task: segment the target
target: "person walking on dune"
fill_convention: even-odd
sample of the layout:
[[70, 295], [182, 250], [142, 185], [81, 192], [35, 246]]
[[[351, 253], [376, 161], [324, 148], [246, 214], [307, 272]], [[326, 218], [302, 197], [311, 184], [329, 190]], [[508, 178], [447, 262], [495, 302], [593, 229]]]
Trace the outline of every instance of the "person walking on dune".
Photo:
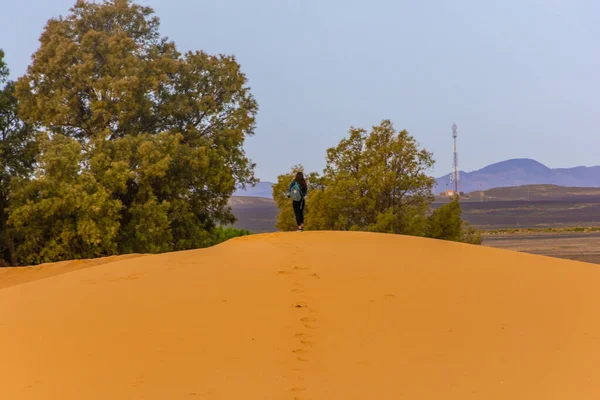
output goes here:
[[307, 194], [308, 188], [306, 181], [302, 172], [298, 172], [293, 180], [290, 185], [289, 192], [289, 196], [292, 200], [292, 204], [299, 232], [304, 230], [304, 214], [305, 198]]

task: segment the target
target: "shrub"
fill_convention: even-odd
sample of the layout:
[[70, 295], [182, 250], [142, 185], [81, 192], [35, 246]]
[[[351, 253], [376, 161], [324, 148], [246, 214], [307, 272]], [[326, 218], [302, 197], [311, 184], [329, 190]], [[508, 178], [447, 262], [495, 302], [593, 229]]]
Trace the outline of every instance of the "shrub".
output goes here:
[[231, 239], [252, 234], [252, 232], [243, 229], [239, 229], [231, 227], [224, 227], [220, 226], [215, 228], [212, 241], [212, 245], [216, 245], [224, 242]]

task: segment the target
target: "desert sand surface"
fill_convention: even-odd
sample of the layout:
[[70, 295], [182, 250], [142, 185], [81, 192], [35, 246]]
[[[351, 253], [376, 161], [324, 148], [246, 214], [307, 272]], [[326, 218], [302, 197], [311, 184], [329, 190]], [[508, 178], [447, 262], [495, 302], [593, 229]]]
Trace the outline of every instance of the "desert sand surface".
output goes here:
[[548, 256], [592, 263], [600, 264], [600, 232], [576, 233], [567, 232], [565, 233], [534, 233], [499, 235], [488, 235], [484, 237], [483, 244], [487, 246]]
[[[600, 399], [600, 270], [597, 265], [470, 245], [394, 235], [340, 232], [295, 232], [247, 236], [207, 249], [115, 260], [63, 273], [34, 280], [26, 279], [0, 290], [0, 399], [436, 399]], [[12, 272], [27, 274], [26, 268]]]
[[129, 259], [138, 257], [143, 255], [135, 254], [130, 255], [112, 256], [93, 259], [73, 260], [61, 262], [42, 264], [36, 266], [13, 268], [0, 268], [0, 289], [24, 283], [54, 276], [97, 265], [113, 262], [119, 260]]

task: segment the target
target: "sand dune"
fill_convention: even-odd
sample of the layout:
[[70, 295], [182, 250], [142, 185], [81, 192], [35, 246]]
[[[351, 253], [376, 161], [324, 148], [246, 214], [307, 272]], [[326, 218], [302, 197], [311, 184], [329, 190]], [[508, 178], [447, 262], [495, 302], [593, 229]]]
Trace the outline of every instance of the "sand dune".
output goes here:
[[138, 254], [132, 254], [128, 255], [114, 256], [93, 259], [75, 260], [37, 265], [38, 266], [14, 268], [0, 268], [0, 289], [50, 277], [70, 272], [77, 270], [121, 260], [135, 258], [143, 255]]
[[116, 260], [68, 272], [46, 266], [44, 279], [14, 278], [26, 269], [13, 270], [12, 286], [0, 289], [0, 399], [436, 399], [600, 399], [600, 269], [594, 265], [494, 249], [417, 238], [363, 233], [296, 232], [241, 237], [209, 249]]

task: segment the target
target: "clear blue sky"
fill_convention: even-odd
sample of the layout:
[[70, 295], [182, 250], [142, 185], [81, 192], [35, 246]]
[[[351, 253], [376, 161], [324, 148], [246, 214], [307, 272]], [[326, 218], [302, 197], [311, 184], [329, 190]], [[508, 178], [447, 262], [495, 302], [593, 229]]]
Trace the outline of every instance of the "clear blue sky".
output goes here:
[[[271, 180], [294, 164], [303, 163], [308, 170], [321, 170], [324, 166], [326, 148], [336, 144], [352, 125], [366, 128], [390, 118], [398, 129], [407, 129], [436, 158], [435, 177], [449, 172], [452, 160], [451, 125], [455, 120], [459, 128], [459, 166], [467, 172], [507, 158], [529, 157], [553, 167], [600, 164], [600, 0], [511, 0], [497, 1], [463, 0], [441, 1], [371, 0], [137, 0], [140, 4], [151, 5], [161, 19], [161, 33], [177, 43], [180, 50], [202, 49], [211, 53], [236, 54], [259, 105], [256, 136], [246, 141], [247, 153], [257, 164], [256, 175], [263, 180]], [[23, 74], [37, 45], [39, 36], [47, 19], [67, 12], [75, 0], [30, 0], [2, 5], [0, 16], [0, 48], [4, 48], [13, 79]]]

